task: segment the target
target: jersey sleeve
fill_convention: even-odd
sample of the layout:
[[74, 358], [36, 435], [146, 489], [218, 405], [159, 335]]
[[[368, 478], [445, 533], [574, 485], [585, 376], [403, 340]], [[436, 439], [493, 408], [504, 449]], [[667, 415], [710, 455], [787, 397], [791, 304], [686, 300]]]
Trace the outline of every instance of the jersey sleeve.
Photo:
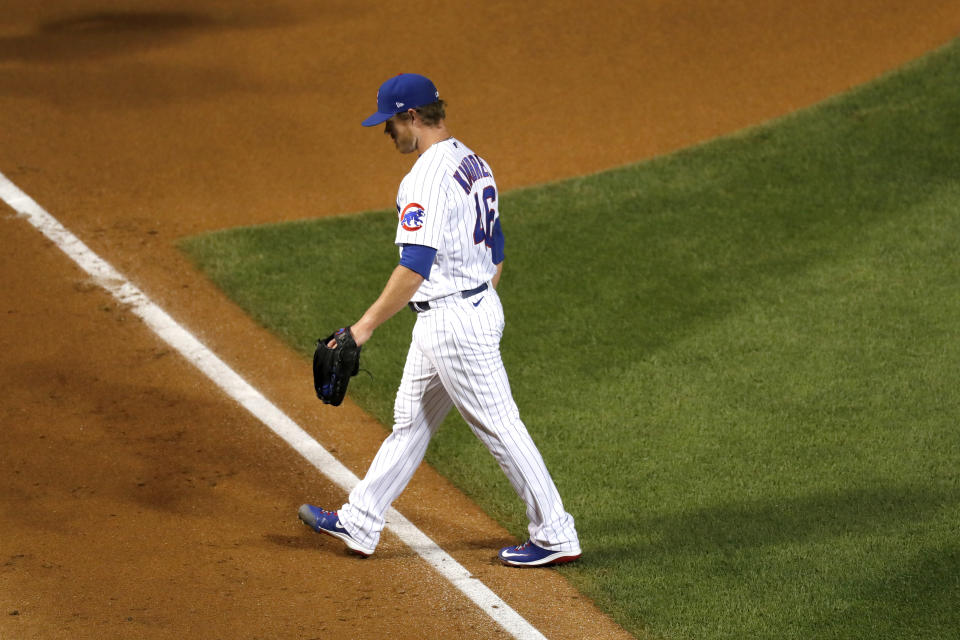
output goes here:
[[498, 265], [505, 259], [505, 240], [502, 230], [499, 216], [498, 216], [494, 225], [493, 232], [493, 236], [491, 244], [491, 256], [493, 264]]
[[424, 279], [429, 280], [431, 269], [437, 253], [436, 249], [422, 245], [404, 244], [401, 248], [401, 259], [399, 264], [421, 275]]
[[435, 155], [422, 167], [419, 161], [401, 184], [397, 199], [398, 225], [395, 243], [401, 246], [407, 244], [421, 245], [435, 249], [440, 248], [446, 218], [449, 210], [448, 179], [439, 158]]

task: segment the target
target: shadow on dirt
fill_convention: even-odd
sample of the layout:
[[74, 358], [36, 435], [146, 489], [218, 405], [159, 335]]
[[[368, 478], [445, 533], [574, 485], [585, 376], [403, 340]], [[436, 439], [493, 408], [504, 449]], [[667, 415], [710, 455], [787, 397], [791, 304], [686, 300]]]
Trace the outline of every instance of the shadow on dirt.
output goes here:
[[201, 30], [215, 28], [221, 25], [211, 16], [200, 13], [95, 13], [51, 20], [41, 23], [30, 33], [0, 38], [0, 62], [10, 61], [32, 64], [51, 64], [104, 58], [170, 44]]
[[211, 26], [216, 22], [209, 16], [196, 13], [178, 12], [145, 12], [137, 13], [99, 12], [89, 14], [47, 21], [40, 25], [39, 32], [56, 35], [129, 32], [161, 32]]
[[99, 12], [40, 22], [31, 33], [0, 38], [0, 61], [16, 61], [24, 63], [43, 64], [80, 61], [114, 56], [170, 44], [189, 36], [193, 32], [225, 26], [211, 16], [201, 13], [175, 12]]

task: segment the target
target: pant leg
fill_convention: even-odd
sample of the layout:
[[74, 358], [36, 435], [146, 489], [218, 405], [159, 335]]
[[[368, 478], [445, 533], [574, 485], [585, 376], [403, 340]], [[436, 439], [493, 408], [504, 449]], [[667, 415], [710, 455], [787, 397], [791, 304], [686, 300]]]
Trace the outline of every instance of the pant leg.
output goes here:
[[424, 320], [430, 319], [430, 325], [414, 331], [414, 341], [432, 362], [449, 396], [473, 431], [492, 453], [526, 507], [531, 541], [540, 546], [553, 551], [579, 552], [580, 548], [573, 517], [565, 511], [558, 491], [540, 453], [520, 418], [500, 352], [500, 340], [503, 328], [503, 311], [498, 297], [491, 289], [475, 308], [469, 301], [425, 314]]
[[363, 479], [351, 492], [347, 503], [339, 511], [340, 520], [344, 527], [362, 545], [375, 548], [385, 524], [384, 516], [388, 508], [406, 487], [423, 458], [431, 438], [453, 405], [443, 386], [435, 368], [415, 345], [411, 344], [395, 403], [393, 431], [382, 444]]

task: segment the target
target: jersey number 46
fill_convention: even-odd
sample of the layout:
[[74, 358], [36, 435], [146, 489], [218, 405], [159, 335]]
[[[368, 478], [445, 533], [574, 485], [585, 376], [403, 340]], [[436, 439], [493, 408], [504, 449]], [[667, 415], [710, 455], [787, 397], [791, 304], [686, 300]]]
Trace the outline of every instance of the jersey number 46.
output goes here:
[[504, 240], [496, 207], [497, 203], [497, 192], [493, 186], [486, 186], [482, 192], [482, 202], [480, 193], [474, 193], [474, 197], [477, 217], [474, 232], [474, 238], [475, 244], [484, 243], [486, 247], [492, 251], [492, 260], [494, 264], [499, 264], [504, 258]]
[[498, 222], [498, 215], [495, 207], [497, 200], [497, 196], [496, 189], [492, 186], [487, 186], [482, 193], [482, 211], [481, 207], [480, 193], [474, 193], [475, 204], [477, 217], [474, 232], [474, 239], [476, 245], [484, 241], [488, 248], [493, 248], [495, 228]]

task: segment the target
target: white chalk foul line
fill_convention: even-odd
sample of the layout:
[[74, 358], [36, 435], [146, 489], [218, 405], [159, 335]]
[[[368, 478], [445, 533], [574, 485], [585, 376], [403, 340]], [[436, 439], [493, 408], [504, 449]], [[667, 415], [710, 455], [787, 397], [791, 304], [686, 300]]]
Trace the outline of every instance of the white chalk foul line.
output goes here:
[[[0, 198], [55, 244], [106, 290], [138, 316], [162, 339], [205, 374], [215, 384], [279, 436], [337, 486], [348, 493], [360, 480], [296, 423], [239, 375], [114, 268], [88, 248], [84, 243], [0, 172]], [[520, 640], [547, 640], [542, 634], [399, 512], [391, 507], [387, 515], [387, 527], [407, 545], [508, 632]]]

